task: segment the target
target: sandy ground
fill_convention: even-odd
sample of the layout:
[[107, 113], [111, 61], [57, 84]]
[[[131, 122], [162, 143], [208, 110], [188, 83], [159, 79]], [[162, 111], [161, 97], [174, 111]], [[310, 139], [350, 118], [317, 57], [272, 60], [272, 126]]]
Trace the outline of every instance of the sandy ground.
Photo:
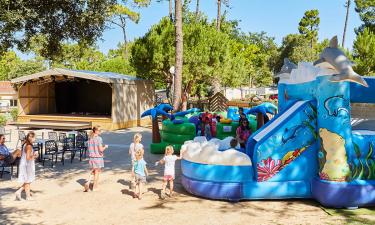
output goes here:
[[[320, 208], [318, 203], [309, 200], [257, 201], [242, 201], [238, 203], [232, 203], [198, 198], [187, 193], [181, 185], [179, 177], [180, 171], [180, 164], [176, 164], [176, 197], [159, 200], [161, 184], [162, 167], [155, 167], [154, 164], [161, 156], [149, 154], [148, 148], [151, 138], [150, 130], [146, 128], [135, 128], [102, 134], [104, 142], [111, 146], [105, 156], [105, 169], [100, 178], [100, 188], [97, 192], [82, 193], [82, 185], [88, 176], [88, 162], [84, 159], [81, 163], [77, 159], [71, 164], [67, 159], [64, 167], [60, 162], [55, 168], [51, 168], [47, 165], [43, 167], [37, 162], [37, 179], [32, 185], [34, 201], [14, 201], [14, 193], [18, 185], [16, 179], [10, 180], [8, 174], [0, 181], [0, 224], [174, 224], [294, 224], [375, 224], [375, 218], [358, 218], [358, 216], [330, 216]], [[135, 132], [141, 132], [143, 136], [143, 142], [146, 147], [145, 159], [149, 164], [150, 173], [143, 200], [133, 199], [129, 190], [130, 168], [130, 162], [127, 150]], [[14, 139], [9, 145], [15, 145]]]

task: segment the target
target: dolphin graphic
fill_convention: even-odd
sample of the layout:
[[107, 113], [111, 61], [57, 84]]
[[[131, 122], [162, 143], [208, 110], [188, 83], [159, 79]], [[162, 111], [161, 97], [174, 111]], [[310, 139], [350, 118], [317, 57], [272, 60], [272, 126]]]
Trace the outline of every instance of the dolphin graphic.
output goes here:
[[339, 96], [334, 96], [327, 98], [324, 102], [324, 106], [327, 111], [328, 115], [331, 116], [337, 117], [341, 115], [342, 116], [341, 112], [343, 112], [345, 117], [346, 116], [349, 115], [349, 111], [348, 110], [350, 106], [348, 100], [343, 98], [343, 95], [337, 95]]
[[300, 130], [302, 130], [306, 129], [306, 127], [305, 125], [298, 125], [288, 128], [289, 127], [285, 128], [284, 132], [282, 136], [282, 140], [283, 144], [284, 144], [293, 139], [297, 136], [297, 132]]
[[281, 74], [289, 74], [291, 73], [293, 69], [297, 69], [297, 65], [292, 62], [287, 58], [284, 58], [284, 63], [282, 67], [281, 68], [280, 72], [275, 75], [275, 77], [280, 77]]
[[313, 63], [316, 65], [322, 63], [327, 62], [333, 66], [340, 74], [334, 74], [330, 79], [331, 82], [349, 81], [357, 83], [366, 87], [368, 87], [367, 82], [359, 75], [355, 72], [352, 67], [353, 63], [346, 57], [343, 51], [338, 48], [338, 43], [337, 36], [334, 36], [330, 42], [329, 47], [325, 48], [320, 55], [320, 59]]

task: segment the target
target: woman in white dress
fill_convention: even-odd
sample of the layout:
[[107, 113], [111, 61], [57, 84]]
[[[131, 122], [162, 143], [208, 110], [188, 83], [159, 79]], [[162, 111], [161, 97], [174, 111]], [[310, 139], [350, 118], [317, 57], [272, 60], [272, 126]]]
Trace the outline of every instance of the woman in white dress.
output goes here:
[[23, 190], [25, 190], [26, 196], [26, 200], [31, 200], [30, 188], [30, 184], [35, 180], [35, 159], [38, 158], [38, 152], [34, 152], [33, 147], [33, 143], [35, 140], [35, 133], [33, 132], [29, 132], [26, 137], [25, 143], [23, 144], [22, 149], [22, 153], [20, 162], [19, 167], [19, 173], [18, 182], [22, 184], [21, 188], [20, 189], [16, 191], [15, 196], [16, 194], [16, 200], [21, 200], [21, 194]]

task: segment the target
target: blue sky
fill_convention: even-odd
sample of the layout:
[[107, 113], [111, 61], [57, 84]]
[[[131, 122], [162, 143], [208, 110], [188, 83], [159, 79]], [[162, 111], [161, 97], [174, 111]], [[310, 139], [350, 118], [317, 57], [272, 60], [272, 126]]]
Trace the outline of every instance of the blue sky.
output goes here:
[[[341, 42], [346, 10], [344, 6], [346, 0], [250, 0], [230, 0], [230, 8], [223, 8], [223, 10], [228, 10], [228, 19], [235, 19], [240, 21], [239, 25], [242, 31], [247, 32], [259, 32], [264, 31], [269, 35], [275, 38], [276, 42], [280, 44], [283, 37], [290, 33], [298, 33], [298, 24], [303, 15], [306, 10], [319, 9], [321, 20], [319, 34], [319, 39], [330, 38], [337, 35], [341, 44]], [[168, 15], [168, 0], [158, 4], [155, 0], [152, 0], [152, 4], [147, 8], [139, 10], [141, 14], [140, 22], [136, 24], [129, 22], [128, 29], [128, 36], [130, 40], [145, 34], [153, 24], [157, 23], [162, 17]], [[119, 29], [112, 29], [105, 32], [103, 36], [103, 41], [98, 41], [98, 45], [101, 50], [105, 52], [114, 47], [123, 39]], [[346, 42], [345, 46], [351, 49], [355, 35], [354, 28], [360, 26], [361, 22], [359, 17], [354, 8], [355, 4], [352, 2], [348, 25]], [[216, 18], [216, 13], [217, 7], [216, 0], [201, 0], [201, 10], [211, 19]], [[190, 7], [195, 10], [196, 0], [192, 0]]]
[[[318, 9], [320, 13], [319, 41], [337, 35], [341, 44], [341, 42], [346, 10], [344, 6], [346, 0], [248, 0], [230, 0], [230, 8], [223, 7], [221, 11], [227, 10], [229, 19], [240, 20], [239, 26], [243, 32], [259, 32], [264, 31], [270, 36], [275, 37], [276, 42], [280, 44], [283, 37], [288, 34], [293, 33], [298, 33], [298, 24], [303, 15], [306, 10]], [[168, 1], [166, 0], [160, 3], [156, 2], [156, 0], [152, 0], [152, 4], [149, 7], [138, 10], [141, 14], [141, 18], [138, 25], [128, 21], [128, 27], [127, 31], [129, 40], [132, 40], [145, 34], [153, 24], [156, 24], [164, 16], [168, 15]], [[116, 48], [117, 44], [122, 41], [122, 34], [119, 28], [114, 28], [104, 32], [102, 39], [97, 42], [99, 49], [106, 53], [111, 49]], [[345, 47], [351, 49], [355, 35], [354, 28], [360, 26], [361, 22], [358, 15], [354, 9], [355, 4], [352, 1], [348, 25]], [[216, 0], [201, 0], [201, 11], [205, 13], [211, 19], [216, 18], [216, 13], [217, 7]], [[195, 10], [196, 0], [192, 0], [190, 6], [192, 10]], [[23, 55], [23, 58], [28, 56]]]

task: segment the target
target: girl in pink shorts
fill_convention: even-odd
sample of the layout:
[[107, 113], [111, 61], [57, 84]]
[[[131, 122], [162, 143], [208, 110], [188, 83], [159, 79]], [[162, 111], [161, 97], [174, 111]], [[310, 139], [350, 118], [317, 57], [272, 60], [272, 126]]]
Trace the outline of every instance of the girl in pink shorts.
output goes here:
[[163, 184], [162, 187], [161, 198], [164, 199], [165, 197], [167, 185], [169, 181], [169, 187], [170, 191], [169, 196], [172, 197], [173, 193], [173, 188], [175, 176], [175, 161], [181, 159], [181, 154], [180, 152], [180, 156], [173, 155], [174, 151], [173, 147], [171, 146], [167, 146], [165, 150], [165, 156], [160, 161], [156, 162], [156, 165], [160, 163], [165, 165], [164, 168]]

